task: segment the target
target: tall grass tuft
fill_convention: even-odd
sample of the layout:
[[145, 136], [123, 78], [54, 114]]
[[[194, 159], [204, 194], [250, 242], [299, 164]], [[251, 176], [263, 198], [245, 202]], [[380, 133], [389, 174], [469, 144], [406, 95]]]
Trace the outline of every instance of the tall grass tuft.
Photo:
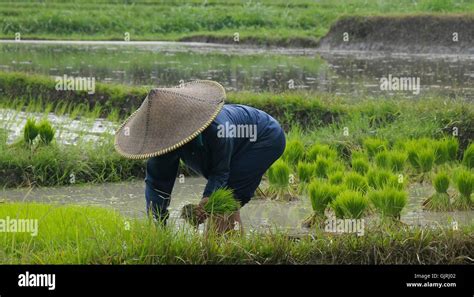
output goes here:
[[437, 141], [432, 145], [434, 146], [435, 156], [435, 163], [439, 165], [444, 163], [448, 161], [449, 159], [449, 151], [446, 142], [442, 141]]
[[331, 204], [331, 208], [333, 209], [336, 216], [338, 218], [359, 219], [364, 216], [364, 214], [368, 206], [368, 199], [361, 194], [360, 192], [348, 190], [345, 190], [338, 194], [335, 200]]
[[377, 211], [384, 217], [395, 218], [399, 219], [401, 212], [406, 205], [408, 200], [406, 192], [402, 191], [389, 187], [383, 189], [370, 191], [368, 194], [368, 198], [374, 206]]

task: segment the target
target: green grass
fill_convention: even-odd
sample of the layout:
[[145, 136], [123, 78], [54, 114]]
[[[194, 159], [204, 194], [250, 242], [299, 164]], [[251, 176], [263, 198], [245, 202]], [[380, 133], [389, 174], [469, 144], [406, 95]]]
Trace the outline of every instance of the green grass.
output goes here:
[[455, 176], [455, 183], [456, 187], [460, 194], [456, 202], [458, 209], [469, 209], [473, 207], [474, 203], [471, 197], [472, 193], [474, 189], [474, 172], [463, 169], [460, 169]]
[[467, 168], [472, 169], [474, 168], [474, 144], [472, 143], [471, 143], [464, 152], [464, 154], [462, 162]]
[[92, 40], [124, 40], [125, 31], [129, 33], [131, 40], [180, 40], [195, 37], [210, 37], [220, 41], [233, 42], [234, 32], [240, 33], [240, 43], [277, 44], [291, 44], [300, 40], [314, 44], [317, 39], [327, 33], [331, 24], [341, 16], [350, 15], [370, 15], [440, 13], [452, 12], [463, 13], [474, 10], [474, 4], [464, 0], [424, 0], [418, 3], [410, 0], [381, 1], [373, 0], [356, 0], [351, 2], [330, 0], [314, 1], [304, 0], [296, 2], [274, 1], [266, 0], [257, 2], [239, 1], [206, 1], [189, 0], [185, 1], [167, 1], [126, 4], [120, 2], [94, 3], [87, 1], [77, 1], [73, 4], [60, 1], [36, 2], [31, 1], [13, 2], [5, 2], [0, 5], [1, 16], [0, 21], [0, 37], [13, 39], [16, 32], [20, 32], [22, 38]]
[[147, 220], [128, 219], [111, 210], [93, 207], [34, 204], [8, 203], [0, 206], [0, 218], [38, 219], [38, 235], [34, 237], [27, 233], [0, 233], [0, 262], [4, 264], [469, 264], [474, 256], [473, 226], [461, 227], [457, 232], [451, 229], [381, 228], [366, 230], [364, 236], [354, 236], [348, 233], [336, 236], [318, 231], [317, 239], [307, 236], [296, 240], [287, 234], [280, 232], [266, 234], [252, 233], [244, 237], [234, 236], [228, 237], [210, 236], [206, 238], [186, 229], [159, 228]]

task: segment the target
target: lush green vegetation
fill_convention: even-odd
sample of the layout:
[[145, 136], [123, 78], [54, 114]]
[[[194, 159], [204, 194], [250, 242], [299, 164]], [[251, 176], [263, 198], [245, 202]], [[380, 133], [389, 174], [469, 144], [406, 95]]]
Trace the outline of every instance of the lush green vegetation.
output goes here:
[[307, 236], [296, 238], [277, 231], [269, 234], [250, 234], [244, 237], [232, 235], [224, 237], [211, 235], [204, 238], [193, 231], [186, 229], [161, 228], [146, 220], [128, 219], [108, 209], [89, 207], [36, 204], [8, 203], [0, 207], [0, 218], [38, 219], [38, 236], [31, 236], [31, 233], [0, 232], [0, 262], [6, 264], [200, 264], [403, 264], [470, 264], [474, 255], [473, 226], [463, 227], [456, 231], [449, 229], [426, 229], [393, 227], [389, 225], [366, 230], [365, 235], [345, 234], [316, 233], [315, 237]]
[[319, 1], [301, 0], [296, 2], [264, 0], [260, 1], [188, 0], [186, 1], [151, 1], [125, 4], [120, 1], [110, 1], [106, 3], [92, 3], [88, 1], [76, 1], [72, 3], [61, 1], [36, 2], [30, 1], [3, 2], [0, 6], [0, 37], [14, 39], [15, 33], [20, 32], [22, 38], [61, 39], [102, 39], [124, 40], [125, 32], [129, 32], [131, 40], [178, 40], [189, 39], [233, 42], [235, 32], [240, 33], [240, 42], [247, 42], [265, 44], [315, 44], [317, 39], [325, 34], [336, 19], [345, 15], [370, 15], [412, 13], [434, 13], [474, 11], [474, 4], [466, 0], [423, 0], [416, 2], [409, 0], [381, 1], [371, 0], [342, 1], [326, 0]]

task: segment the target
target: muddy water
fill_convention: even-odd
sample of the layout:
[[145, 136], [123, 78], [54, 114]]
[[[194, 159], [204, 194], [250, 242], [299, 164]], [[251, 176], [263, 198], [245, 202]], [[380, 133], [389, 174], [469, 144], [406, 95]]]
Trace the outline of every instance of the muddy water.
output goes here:
[[77, 141], [94, 143], [99, 141], [104, 134], [113, 134], [118, 124], [99, 118], [94, 120], [86, 119], [73, 119], [68, 116], [59, 116], [52, 113], [32, 113], [7, 109], [0, 109], [0, 128], [6, 131], [7, 135], [7, 143], [12, 143], [22, 136], [22, 130], [28, 118], [33, 118], [38, 121], [46, 117], [52, 124], [55, 130], [55, 139], [64, 144], [77, 144]]
[[474, 101], [474, 56], [418, 55], [408, 55], [377, 52], [326, 52], [310, 49], [259, 48], [240, 45], [221, 45], [197, 43], [149, 42], [126, 43], [122, 42], [9, 42], [2, 41], [0, 45], [0, 71], [18, 71], [55, 76], [68, 75], [72, 76], [95, 77], [96, 81], [120, 83], [135, 85], [175, 85], [182, 81], [197, 79], [210, 79], [218, 81], [228, 90], [282, 91], [290, 88], [321, 91], [339, 94], [386, 96], [396, 95], [416, 97], [411, 91], [380, 91], [380, 79], [389, 75], [420, 78], [421, 94], [431, 93], [463, 97]]
[[[21, 189], [4, 190], [0, 191], [0, 199], [8, 201], [35, 201], [49, 203], [91, 205], [109, 207], [117, 210], [127, 216], [136, 217], [145, 217], [144, 183], [140, 181], [134, 182], [94, 185], [85, 185], [53, 188]], [[286, 202], [254, 199], [242, 209], [242, 219], [245, 225], [254, 230], [267, 230], [275, 228], [297, 232], [302, 232], [301, 221], [311, 213], [311, 207], [308, 199], [304, 197], [298, 201]], [[459, 225], [474, 224], [474, 212], [468, 211], [445, 212], [441, 213], [422, 211], [421, 204], [422, 200], [432, 193], [430, 187], [420, 187], [410, 188], [410, 202], [402, 214], [402, 222], [412, 225], [450, 226], [454, 221]], [[188, 203], [194, 203], [198, 202], [205, 185], [205, 180], [201, 178], [186, 178], [185, 183], [180, 183], [177, 179], [172, 197], [170, 208], [171, 221], [179, 225], [184, 223], [179, 218], [179, 212], [182, 206]]]

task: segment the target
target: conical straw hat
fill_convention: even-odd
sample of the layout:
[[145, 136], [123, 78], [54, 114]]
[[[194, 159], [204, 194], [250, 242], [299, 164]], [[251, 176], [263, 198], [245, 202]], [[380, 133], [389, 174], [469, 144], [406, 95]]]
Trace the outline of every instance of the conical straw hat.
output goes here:
[[168, 88], [158, 88], [151, 90], [138, 110], [131, 115], [120, 127], [115, 133], [115, 148], [120, 155], [133, 159], [144, 159], [165, 154], [178, 148], [190, 141], [210, 125], [222, 108], [225, 98], [225, 90], [218, 82], [205, 80], [199, 80], [184, 84], [182, 87]]

